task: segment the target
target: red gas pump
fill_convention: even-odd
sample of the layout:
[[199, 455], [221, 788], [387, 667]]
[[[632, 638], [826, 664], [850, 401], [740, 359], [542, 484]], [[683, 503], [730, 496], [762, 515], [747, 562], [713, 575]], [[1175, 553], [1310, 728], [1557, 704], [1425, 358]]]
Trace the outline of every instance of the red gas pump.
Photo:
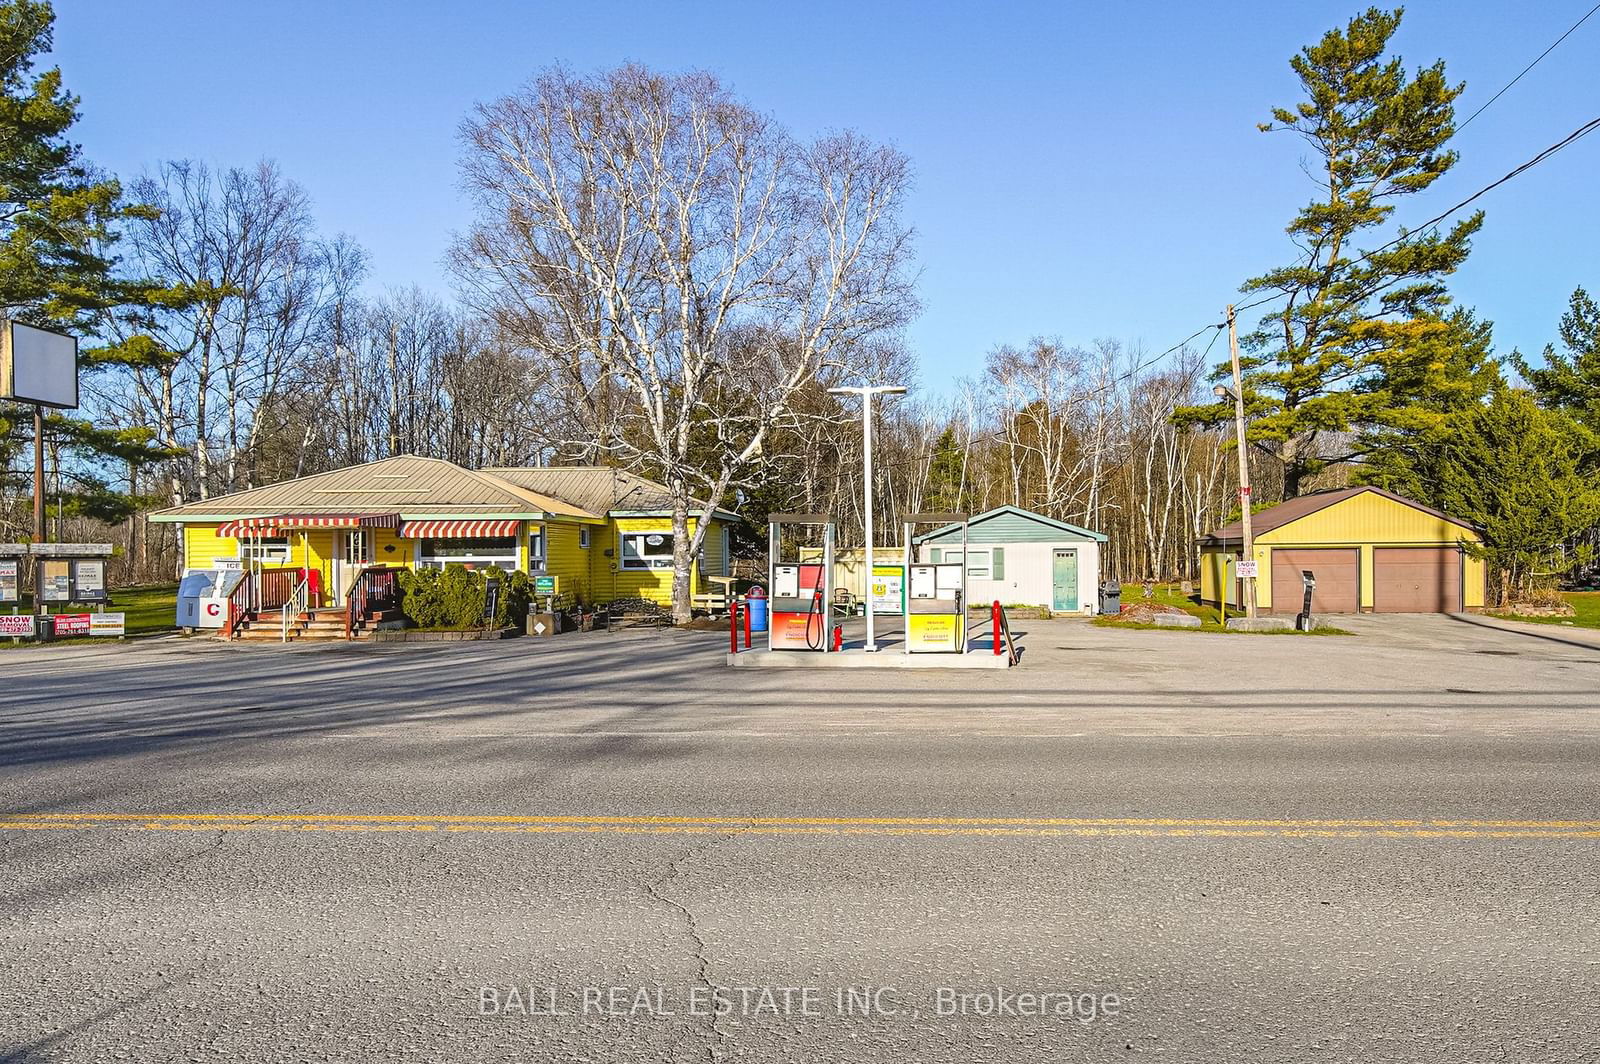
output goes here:
[[770, 601], [771, 649], [820, 651], [824, 649], [827, 616], [826, 612], [824, 566], [816, 564], [780, 564], [773, 567], [774, 592]]
[[[826, 514], [772, 514], [770, 518], [769, 548], [770, 590], [769, 650], [831, 652], [838, 649], [830, 624], [831, 574], [834, 533], [832, 521]], [[822, 527], [821, 550], [785, 541], [780, 532], [782, 526], [806, 525]]]

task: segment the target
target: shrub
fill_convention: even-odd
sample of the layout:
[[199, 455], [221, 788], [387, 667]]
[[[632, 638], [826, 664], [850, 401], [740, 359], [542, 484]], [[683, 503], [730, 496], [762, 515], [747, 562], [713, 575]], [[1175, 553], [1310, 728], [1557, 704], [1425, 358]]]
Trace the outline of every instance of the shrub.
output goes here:
[[500, 581], [500, 588], [494, 622], [498, 626], [520, 626], [525, 620], [533, 582], [521, 571], [507, 572], [495, 569], [469, 570], [456, 563], [441, 569], [405, 570], [399, 576], [402, 594], [401, 607], [406, 616], [421, 628], [464, 628], [483, 624], [487, 595], [487, 582], [491, 577]]

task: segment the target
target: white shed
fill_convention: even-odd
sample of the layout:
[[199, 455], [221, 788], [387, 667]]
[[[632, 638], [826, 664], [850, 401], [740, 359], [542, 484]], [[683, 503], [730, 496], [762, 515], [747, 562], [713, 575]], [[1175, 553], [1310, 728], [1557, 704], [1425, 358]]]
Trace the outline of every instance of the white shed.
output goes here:
[[[998, 600], [1004, 605], [1044, 606], [1056, 612], [1093, 614], [1097, 612], [1101, 545], [1108, 540], [1105, 535], [1013, 506], [1001, 506], [970, 518], [968, 532], [967, 582], [969, 603], [976, 605]], [[961, 527], [954, 523], [914, 538], [918, 560], [926, 564], [961, 560]]]

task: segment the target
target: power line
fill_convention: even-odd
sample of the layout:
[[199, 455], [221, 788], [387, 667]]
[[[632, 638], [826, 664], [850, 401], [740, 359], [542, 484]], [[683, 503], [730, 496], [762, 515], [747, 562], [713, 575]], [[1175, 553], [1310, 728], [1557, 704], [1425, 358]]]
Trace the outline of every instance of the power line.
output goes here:
[[[1413, 234], [1437, 224], [1494, 189], [1536, 166], [1600, 127], [1600, 116], [1587, 122], [1566, 137], [1541, 151], [1503, 176], [1413, 229], [1406, 230], [1390, 241], [1352, 260], [1351, 265], [1359, 264], [1392, 247]], [[1217, 330], [1206, 350], [1207, 355], [1225, 326], [1225, 322], [1205, 324], [1177, 343], [1152, 356], [1141, 360], [1127, 370], [1113, 376], [1097, 387], [1079, 395], [1079, 399], [1094, 398], [1179, 350], [1209, 329]], [[890, 469], [914, 465], [934, 457], [938, 452], [932, 451], [881, 464], [881, 468]], [[1235, 314], [1285, 297], [1290, 293], [1280, 292], [1234, 307]], [[996, 432], [974, 437], [969, 444], [991, 439], [1000, 439], [1005, 434]], [[841, 471], [833, 476], [835, 482], [842, 480], [848, 473]]]
[[1481, 114], [1511, 88], [1595, 13], [1600, 10], [1600, 3], [1599, 2], [1570, 27], [1526, 67], [1460, 124], [1455, 131], [1459, 132]]
[[[1544, 149], [1531, 158], [1436, 216], [1402, 233], [1386, 243], [1365, 253], [1350, 262], [1352, 266], [1366, 261], [1417, 233], [1442, 221], [1486, 194], [1553, 156], [1576, 141], [1600, 128], [1600, 116], [1585, 123], [1563, 139]], [[1236, 312], [1254, 308], [1284, 297], [1289, 293], [1279, 292], [1236, 307]]]

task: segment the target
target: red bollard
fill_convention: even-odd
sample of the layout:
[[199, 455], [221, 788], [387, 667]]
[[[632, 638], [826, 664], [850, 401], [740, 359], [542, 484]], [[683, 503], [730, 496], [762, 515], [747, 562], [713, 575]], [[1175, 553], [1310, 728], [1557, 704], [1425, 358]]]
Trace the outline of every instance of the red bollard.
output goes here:
[[741, 605], [737, 601], [732, 604], [730, 615], [730, 653], [739, 653], [738, 636], [739, 617], [741, 610]]
[[842, 625], [836, 625], [833, 630], [833, 648], [834, 652], [838, 652], [842, 650]]
[[737, 607], [743, 615], [743, 625], [745, 649], [748, 650], [752, 648], [752, 635], [750, 610], [747, 603], [739, 603]]
[[993, 653], [997, 656], [1002, 653], [1002, 608], [999, 601], [995, 600], [992, 605], [991, 615], [993, 638], [992, 642], [993, 648]]

